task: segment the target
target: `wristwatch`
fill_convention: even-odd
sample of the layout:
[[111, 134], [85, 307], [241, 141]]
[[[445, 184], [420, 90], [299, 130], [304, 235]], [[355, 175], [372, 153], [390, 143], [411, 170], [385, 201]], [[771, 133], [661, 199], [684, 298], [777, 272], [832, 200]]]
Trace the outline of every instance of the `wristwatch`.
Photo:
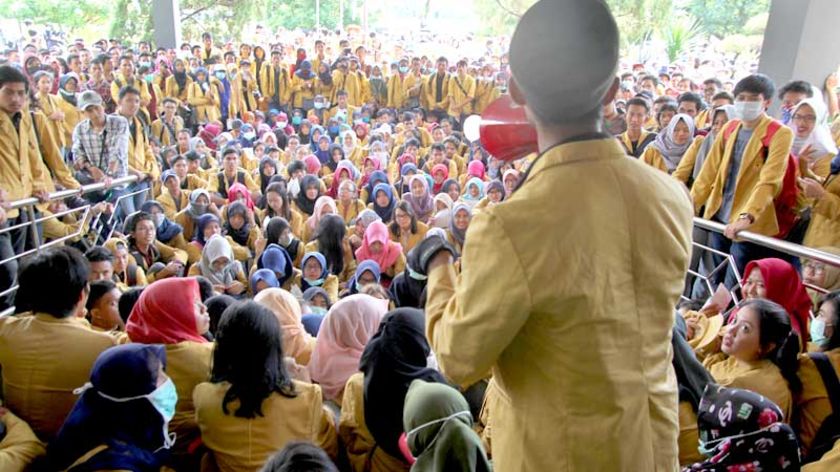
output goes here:
[[743, 219], [749, 220], [750, 224], [753, 224], [755, 221], [755, 219], [751, 214], [747, 213], [743, 213], [739, 215], [738, 220], [745, 220]]

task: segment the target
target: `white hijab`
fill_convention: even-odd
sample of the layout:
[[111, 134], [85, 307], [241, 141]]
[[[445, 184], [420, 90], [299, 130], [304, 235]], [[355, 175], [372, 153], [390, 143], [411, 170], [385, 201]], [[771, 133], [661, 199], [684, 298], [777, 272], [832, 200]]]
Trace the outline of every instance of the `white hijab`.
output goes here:
[[828, 154], [834, 156], [838, 154], [838, 149], [832, 136], [828, 121], [828, 110], [820, 94], [815, 94], [814, 97], [804, 99], [797, 104], [792, 110], [791, 115], [793, 115], [804, 105], [809, 105], [814, 111], [816, 118], [815, 127], [807, 138], [802, 139], [795, 136], [794, 145], [792, 151], [797, 156], [804, 147], [809, 145], [815, 152], [815, 157], [822, 157]]

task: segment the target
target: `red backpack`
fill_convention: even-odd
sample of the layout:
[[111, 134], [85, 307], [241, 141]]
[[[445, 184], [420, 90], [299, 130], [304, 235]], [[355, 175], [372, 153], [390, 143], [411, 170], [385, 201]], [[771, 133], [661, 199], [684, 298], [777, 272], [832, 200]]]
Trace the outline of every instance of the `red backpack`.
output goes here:
[[[780, 239], [785, 239], [798, 220], [799, 216], [796, 210], [799, 193], [797, 181], [798, 171], [798, 160], [793, 154], [789, 152], [787, 165], [780, 190], [774, 199], [775, 212], [779, 231], [774, 237]], [[775, 133], [784, 125], [773, 119], [769, 124], [762, 141], [764, 163], [767, 159], [770, 145]], [[732, 120], [727, 124], [723, 135], [724, 141], [727, 141], [741, 123], [739, 120]]]

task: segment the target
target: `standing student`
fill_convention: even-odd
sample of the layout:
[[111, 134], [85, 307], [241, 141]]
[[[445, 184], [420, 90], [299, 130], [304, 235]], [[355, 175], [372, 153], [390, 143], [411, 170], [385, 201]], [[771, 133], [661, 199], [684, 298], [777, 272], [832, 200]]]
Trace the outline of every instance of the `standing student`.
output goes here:
[[[475, 215], [466, 236], [459, 277], [450, 253], [436, 236], [417, 246], [426, 262], [420, 272], [427, 274], [426, 333], [444, 375], [465, 388], [493, 372], [499, 391], [492, 413], [494, 469], [509, 470], [611, 470], [619, 463], [623, 469], [669, 471], [678, 468], [678, 389], [671, 363], [671, 332], [690, 252], [692, 219], [690, 202], [671, 177], [628, 158], [615, 139], [601, 130], [600, 110], [617, 93], [618, 28], [605, 2], [586, 0], [541, 0], [521, 17], [510, 46], [511, 94], [536, 127], [540, 153], [512, 197]], [[609, 175], [614, 185], [592, 185], [592, 175]], [[599, 229], [605, 220], [613, 223], [613, 232]], [[555, 204], [566, 199], [578, 201], [574, 207]]]

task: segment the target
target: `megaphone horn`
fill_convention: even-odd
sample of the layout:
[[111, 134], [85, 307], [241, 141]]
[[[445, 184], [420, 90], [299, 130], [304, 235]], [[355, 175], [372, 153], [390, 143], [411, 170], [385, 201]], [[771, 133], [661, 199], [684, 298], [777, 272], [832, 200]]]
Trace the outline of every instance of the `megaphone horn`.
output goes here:
[[464, 136], [470, 141], [480, 140], [482, 146], [493, 157], [506, 161], [516, 160], [532, 153], [538, 152], [537, 137], [536, 129], [528, 122], [524, 108], [516, 104], [509, 95], [502, 95], [488, 106], [481, 116], [473, 115], [466, 119], [463, 126]]

